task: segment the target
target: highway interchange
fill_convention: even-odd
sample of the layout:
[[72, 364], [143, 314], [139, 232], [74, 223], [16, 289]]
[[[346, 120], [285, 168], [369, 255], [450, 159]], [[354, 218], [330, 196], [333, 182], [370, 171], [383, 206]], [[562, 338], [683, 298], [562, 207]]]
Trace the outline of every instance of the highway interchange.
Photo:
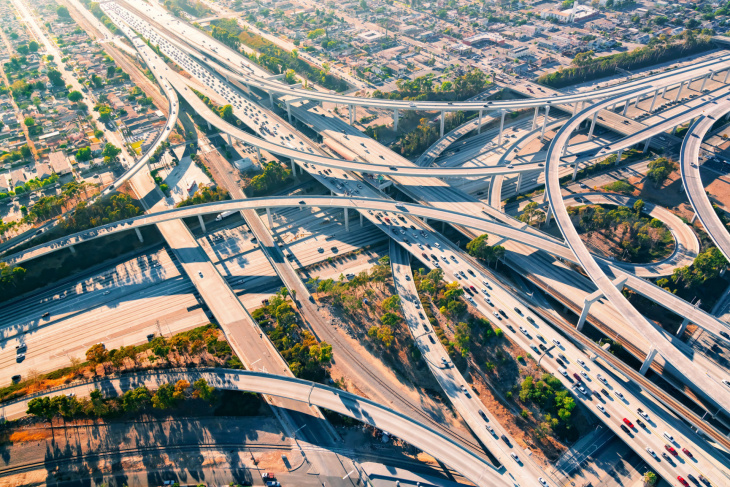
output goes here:
[[[142, 51], [170, 102], [171, 115], [177, 110], [175, 90], [211, 124], [247, 144], [291, 159], [340, 197], [287, 197], [242, 199], [177, 210], [163, 210], [68, 237], [10, 257], [7, 262], [20, 263], [75, 244], [148, 225], [181, 222], [183, 217], [237, 210], [267, 210], [270, 231], [274, 229], [270, 209], [309, 206], [320, 208], [351, 208], [392, 238], [395, 282], [404, 304], [403, 311], [419, 346], [424, 346], [432, 370], [453, 402], [464, 405], [462, 416], [497, 458], [517, 485], [528, 485], [541, 475], [541, 468], [519, 454], [519, 463], [508, 457], [509, 448], [483, 426], [475, 400], [466, 401], [462, 387], [469, 387], [453, 367], [447, 374], [440, 359], [446, 352], [438, 346], [430, 350], [417, 309], [413, 305], [413, 288], [404, 277], [411, 271], [404, 249], [428, 266], [443, 268], [448, 280], [457, 280], [481, 290], [476, 299], [468, 298], [470, 305], [489, 318], [505, 323], [506, 333], [528, 352], [539, 354], [538, 344], [555, 345], [570, 366], [570, 373], [584, 372], [588, 393], [581, 393], [571, 377], [561, 375], [556, 361], [543, 360], [543, 366], [564, 382], [598, 417], [621, 436], [621, 416], [636, 420], [635, 406], [639, 403], [649, 416], [647, 428], [633, 428], [627, 443], [667, 480], [702, 472], [717, 486], [730, 482], [724, 457], [675, 416], [661, 398], [647, 397], [646, 388], [630, 379], [613, 364], [601, 359], [592, 362], [585, 349], [565, 339], [538, 316], [529, 315], [526, 303], [489, 278], [457, 248], [438, 234], [427, 221], [444, 221], [513, 240], [581, 264], [598, 287], [629, 323], [634, 324], [662, 356], [683, 373], [695, 388], [718, 407], [730, 412], [729, 394], [718, 378], [700, 371], [669, 339], [631, 307], [603, 271], [610, 263], [601, 263], [587, 252], [568, 219], [558, 181], [559, 171], [589, 160], [631, 147], [686, 121], [712, 113], [721, 115], [728, 89], [716, 88], [693, 106], [614, 143], [568, 146], [573, 130], [593, 114], [640, 96], [656, 96], [661, 88], [714, 74], [730, 65], [728, 56], [596, 92], [541, 99], [454, 103], [453, 107], [431, 102], [417, 105], [389, 100], [369, 100], [290, 88], [262, 73], [252, 73], [247, 59], [241, 58], [246, 67], [229, 73], [217, 63], [206, 66], [201, 51], [215, 45], [217, 49], [205, 53], [212, 58], [231, 51], [187, 25], [189, 46], [181, 46], [178, 37], [172, 38], [111, 1], [102, 6], [117, 25], [125, 22], [160, 46], [166, 55], [199, 79], [188, 81], [166, 68], [164, 63], [138, 39], [133, 44]], [[344, 129], [325, 114], [297, 106], [302, 99], [403, 110], [476, 110], [513, 109], [588, 102], [587, 108], [574, 111], [552, 142], [544, 162], [469, 168], [453, 167], [444, 169], [419, 167], [370, 141], [353, 129]], [[441, 177], [498, 176], [522, 171], [546, 173], [548, 201], [567, 243], [559, 242], [524, 226], [518, 226], [492, 208], [486, 210], [460, 198]], [[321, 132], [359, 154], [364, 162], [348, 161], [325, 155], [272, 112], [247, 100], [244, 92], [217, 75], [215, 71], [270, 93], [293, 97], [285, 100], [288, 112], [311, 126], [321, 121]], [[389, 174], [391, 180], [413, 192], [421, 188], [428, 205], [404, 203], [388, 199], [375, 187], [353, 173]], [[263, 137], [255, 137], [220, 120], [187, 87], [233, 104], [235, 114]], [[483, 460], [470, 456], [474, 463], [468, 465], [450, 450], [464, 447], [453, 442], [443, 450], [441, 459], [481, 486]], [[663, 431], [670, 431], [677, 444], [693, 452], [693, 458], [679, 456], [679, 463], [663, 461], [649, 453], [664, 451]], [[700, 135], [686, 138], [682, 153], [682, 173], [685, 180], [685, 159], [696, 161], [699, 143], [711, 123], [700, 118], [691, 129]], [[684, 302], [688, 318], [716, 334], [727, 329], [727, 325]], [[651, 283], [613, 266], [613, 270], [626, 276], [627, 285], [645, 289], [659, 299], [680, 300], [660, 294]], [[302, 284], [288, 263], [272, 260], [276, 272], [290, 288]], [[721, 230], [709, 228], [692, 196], [703, 190], [698, 175], [687, 190], [699, 217], [719, 247], [722, 236], [712, 236]], [[110, 192], [145, 169], [151, 150], [106, 191]], [[272, 120], [280, 130], [272, 142], [265, 140], [272, 130], [263, 131], [260, 116]], [[669, 259], [653, 275], [666, 275], [687, 261]], [[696, 255], [697, 248], [690, 239], [674, 256]], [[173, 115], [154, 147], [165, 138], [176, 119]], [[279, 248], [271, 239], [262, 251], [268, 256]], [[713, 440], [721, 441], [708, 424], [700, 426]], [[541, 136], [541, 129], [532, 123], [532, 136]], [[610, 389], [605, 398], [592, 387]], [[164, 14], [157, 8], [148, 15], [161, 18]], [[259, 237], [268, 230], [261, 227], [253, 232]], [[285, 134], [292, 144], [279, 145]], [[599, 369], [607, 382], [600, 385]], [[672, 230], [676, 240], [683, 229]], [[209, 284], [194, 282], [197, 290]], [[179, 22], [169, 17], [168, 26]], [[317, 404], [333, 409], [326, 401]], [[351, 139], [362, 140], [359, 148]], [[391, 432], [398, 426], [388, 422]], [[696, 426], [695, 418], [684, 417]], [[495, 431], [501, 430], [492, 418]], [[216, 76], [214, 84], [205, 82]], [[21, 320], [33, 320], [21, 314]]]

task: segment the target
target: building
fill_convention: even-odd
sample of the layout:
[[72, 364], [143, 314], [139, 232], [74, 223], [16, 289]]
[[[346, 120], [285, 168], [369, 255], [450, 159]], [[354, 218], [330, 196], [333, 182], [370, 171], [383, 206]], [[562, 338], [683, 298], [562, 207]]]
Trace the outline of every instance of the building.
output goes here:
[[12, 188], [23, 186], [27, 181], [26, 177], [22, 169], [16, 169], [10, 173], [10, 178], [12, 181]]
[[63, 151], [54, 151], [49, 154], [49, 164], [53, 172], [61, 176], [66, 174], [70, 174], [72, 169], [70, 164], [67, 159]]
[[40, 163], [36, 165], [36, 175], [39, 180], [44, 180], [51, 176], [53, 172], [49, 164], [44, 163]]
[[481, 33], [463, 40], [463, 43], [469, 46], [477, 46], [483, 44], [490, 43], [500, 45], [504, 44], [505, 40], [503, 36], [497, 33], [487, 32], [489, 33]]
[[357, 39], [362, 42], [369, 44], [377, 41], [383, 38], [384, 36], [383, 34], [375, 31], [370, 30], [362, 33], [357, 36]]
[[530, 53], [529, 49], [525, 46], [520, 46], [515, 48], [510, 51], [510, 55], [515, 58], [519, 59], [526, 56], [530, 55]]

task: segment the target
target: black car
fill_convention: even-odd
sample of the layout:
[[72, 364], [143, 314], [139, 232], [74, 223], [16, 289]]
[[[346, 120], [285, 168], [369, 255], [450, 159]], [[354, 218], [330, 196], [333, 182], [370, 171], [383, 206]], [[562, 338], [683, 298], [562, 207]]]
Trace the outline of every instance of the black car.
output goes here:
[[538, 345], [539, 347], [542, 351], [547, 351], [547, 347], [541, 343]]
[[20, 382], [21, 378], [21, 375], [13, 375], [11, 379], [13, 383], [17, 383]]
[[482, 418], [483, 419], [488, 422], [489, 421], [485, 413], [481, 410], [478, 411], [479, 414]]
[[436, 343], [433, 336], [431, 335], [429, 335], [429, 340], [430, 340], [432, 344], [435, 344]]
[[506, 435], [501, 435], [501, 439], [508, 445], [511, 447], [512, 446], [511, 443]]
[[610, 397], [610, 395], [608, 391], [604, 388], [602, 388], [601, 391], [601, 393], [605, 395], [606, 397]]
[[639, 419], [636, 419], [636, 422], [640, 427], [645, 428], [646, 428], [646, 426], [644, 422]]
[[556, 358], [556, 362], [563, 367], [565, 367], [565, 365], [563, 361], [559, 358]]
[[622, 430], [626, 433], [630, 433], [630, 431], [628, 427], [624, 424], [621, 424], [620, 426]]

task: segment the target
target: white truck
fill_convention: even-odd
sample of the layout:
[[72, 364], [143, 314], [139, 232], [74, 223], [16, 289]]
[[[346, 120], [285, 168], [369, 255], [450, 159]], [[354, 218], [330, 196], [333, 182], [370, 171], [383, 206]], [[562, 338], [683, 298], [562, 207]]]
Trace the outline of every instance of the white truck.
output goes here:
[[220, 214], [216, 217], [215, 221], [220, 221], [225, 218], [238, 212], [236, 211], [238, 210], [230, 210], [232, 211], [227, 211]]

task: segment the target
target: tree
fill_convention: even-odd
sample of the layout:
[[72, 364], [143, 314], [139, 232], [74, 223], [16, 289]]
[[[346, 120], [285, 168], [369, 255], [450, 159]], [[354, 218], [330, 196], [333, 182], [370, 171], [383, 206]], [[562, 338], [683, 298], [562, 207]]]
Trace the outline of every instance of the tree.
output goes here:
[[203, 377], [193, 383], [194, 392], [193, 393], [193, 397], [201, 399], [212, 403], [215, 398], [215, 388], [208, 385], [207, 381]]
[[658, 479], [655, 473], [651, 471], [646, 471], [643, 477], [644, 484], [647, 486], [653, 486], [657, 484]]
[[647, 177], [653, 181], [658, 186], [664, 183], [667, 178], [678, 166], [672, 161], [664, 157], [660, 157], [650, 162], [648, 168]]
[[313, 40], [317, 38], [326, 34], [326, 30], [322, 28], [318, 28], [309, 32], [307, 36], [308, 39]]
[[146, 386], [142, 386], [125, 392], [122, 397], [122, 405], [125, 412], [136, 412], [151, 403], [151, 395]]
[[381, 316], [380, 321], [385, 326], [393, 327], [397, 325], [401, 320], [400, 316], [392, 312], [388, 312]]
[[111, 118], [111, 109], [108, 105], [103, 105], [99, 107], [98, 111], [100, 120], [105, 121], [109, 121]]
[[63, 6], [58, 6], [57, 9], [57, 14], [59, 17], [66, 18], [70, 18], [70, 15], [68, 10], [67, 7]]
[[180, 379], [175, 385], [173, 394], [172, 396], [175, 401], [180, 401], [184, 400], [186, 396], [186, 392], [190, 387], [190, 383], [184, 379]]
[[578, 66], [584, 66], [588, 64], [592, 61], [595, 56], [595, 52], [591, 50], [589, 51], [577, 53], [571, 64]]
[[24, 123], [27, 127], [31, 127], [35, 125], [35, 120], [31, 117], [26, 117], [24, 121]]
[[79, 162], [89, 161], [92, 157], [92, 153], [90, 148], [89, 147], [85, 147], [80, 149], [79, 149], [75, 155], [75, 159]]
[[499, 245], [494, 246], [490, 246], [487, 244], [488, 240], [488, 234], [482, 234], [467, 244], [467, 250], [469, 254], [475, 257], [486, 261], [489, 263], [496, 262], [504, 257], [505, 252], [506, 252], [504, 247]]
[[30, 52], [37, 52], [40, 46], [39, 45], [35, 40], [33, 40], [29, 42], [28, 47]]
[[466, 357], [469, 353], [471, 337], [471, 328], [467, 323], [463, 322], [459, 322], [456, 327], [454, 335], [454, 339], [458, 347], [461, 352], [462, 357]]
[[173, 396], [175, 392], [175, 387], [171, 384], [161, 384], [157, 390], [154, 394], [151, 400], [153, 407], [159, 409], [168, 409], [172, 407], [176, 404], [176, 400]]
[[639, 216], [643, 210], [645, 205], [644, 201], [641, 199], [637, 199], [639, 200], [636, 200], [633, 206], [634, 211], [635, 211], [637, 216]]
[[104, 156], [104, 161], [108, 164], [117, 161], [117, 156], [121, 153], [121, 149], [117, 147], [113, 144], [107, 141], [102, 152], [102, 156]]
[[54, 86], [63, 86], [65, 85], [64, 81], [60, 72], [54, 69], [49, 69], [47, 75], [49, 79]]
[[394, 339], [391, 326], [384, 325], [377, 328], [377, 338], [382, 342], [385, 347], [390, 347]]
[[86, 352], [86, 357], [87, 361], [94, 365], [99, 364], [105, 362], [108, 358], [108, 353], [104, 345], [100, 343], [98, 343], [89, 348]]
[[27, 158], [31, 156], [32, 152], [30, 148], [26, 143], [25, 145], [21, 146], [20, 150], [22, 158]]
[[397, 312], [400, 308], [401, 299], [399, 295], [396, 294], [387, 298], [382, 302], [381, 306], [384, 311], [389, 312]]

